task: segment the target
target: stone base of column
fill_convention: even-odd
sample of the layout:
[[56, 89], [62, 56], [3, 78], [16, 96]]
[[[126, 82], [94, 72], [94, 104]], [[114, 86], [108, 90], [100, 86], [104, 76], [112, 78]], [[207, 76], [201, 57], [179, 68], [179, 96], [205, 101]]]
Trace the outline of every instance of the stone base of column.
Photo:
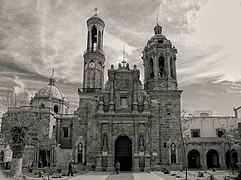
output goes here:
[[133, 170], [135, 172], [140, 172], [140, 168], [138, 167], [133, 167], [132, 171]]
[[151, 171], [151, 167], [145, 167], [144, 170], [146, 172]]
[[102, 171], [102, 167], [97, 167], [96, 166], [95, 171]]
[[116, 169], [112, 166], [109, 167], [108, 168], [107, 166], [106, 171], [110, 172], [115, 170]]

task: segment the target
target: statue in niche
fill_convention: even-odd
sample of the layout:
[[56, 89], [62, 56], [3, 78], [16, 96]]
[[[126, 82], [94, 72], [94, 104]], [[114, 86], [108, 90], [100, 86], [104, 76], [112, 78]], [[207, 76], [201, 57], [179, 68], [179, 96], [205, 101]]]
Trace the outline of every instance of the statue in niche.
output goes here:
[[140, 135], [139, 141], [139, 145], [142, 146], [144, 146], [144, 139], [143, 135]]
[[106, 134], [104, 134], [103, 139], [103, 147], [107, 147], [108, 145], [108, 139]]

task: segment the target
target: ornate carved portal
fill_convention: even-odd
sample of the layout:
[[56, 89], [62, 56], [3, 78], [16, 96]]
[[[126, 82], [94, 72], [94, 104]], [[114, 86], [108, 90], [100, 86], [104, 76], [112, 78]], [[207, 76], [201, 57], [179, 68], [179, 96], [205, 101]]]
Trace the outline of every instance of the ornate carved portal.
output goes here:
[[131, 171], [132, 167], [132, 141], [126, 136], [120, 136], [115, 142], [115, 164], [118, 160], [120, 164], [120, 170], [123, 171]]

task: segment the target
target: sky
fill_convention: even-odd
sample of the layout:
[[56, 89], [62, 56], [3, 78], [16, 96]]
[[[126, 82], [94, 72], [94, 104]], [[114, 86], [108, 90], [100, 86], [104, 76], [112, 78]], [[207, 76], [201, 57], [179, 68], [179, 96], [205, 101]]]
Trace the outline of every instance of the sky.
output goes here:
[[86, 39], [87, 31], [86, 20], [94, 14], [94, 10], [97, 6], [99, 15], [105, 22], [106, 26], [104, 32], [104, 49], [106, 57], [105, 67], [105, 82], [107, 78], [107, 71], [111, 64], [117, 65], [122, 59], [122, 48], [125, 43], [126, 60], [132, 67], [135, 63], [142, 73], [140, 78], [143, 82], [143, 69], [142, 52], [147, 42], [154, 34], [153, 29], [156, 24], [156, 18], [158, 13], [159, 24], [163, 27], [163, 33], [178, 50], [177, 59], [177, 72], [179, 89], [183, 90], [181, 101], [182, 108], [189, 112], [193, 112], [197, 110], [212, 110], [214, 115], [221, 116], [227, 116], [234, 115], [233, 108], [241, 106], [241, 60], [240, 56], [241, 48], [241, 0], [154, 0], [150, 1], [144, 0], [67, 0], [0, 0], [0, 95], [4, 96], [7, 89], [12, 88], [17, 94], [27, 88], [31, 97], [41, 88], [46, 86], [54, 68], [54, 76], [57, 80], [56, 86], [61, 90], [69, 101], [72, 113], [78, 106], [78, 93], [77, 89], [82, 87], [83, 77], [83, 54], [87, 45]]

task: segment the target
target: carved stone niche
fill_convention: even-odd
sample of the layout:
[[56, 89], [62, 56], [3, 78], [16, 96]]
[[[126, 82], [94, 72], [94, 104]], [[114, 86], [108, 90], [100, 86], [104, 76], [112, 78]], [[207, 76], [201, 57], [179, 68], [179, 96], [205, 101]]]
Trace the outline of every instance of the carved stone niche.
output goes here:
[[131, 112], [131, 96], [130, 92], [122, 91], [120, 92], [116, 92], [116, 110], [119, 112], [123, 112], [123, 113], [127, 112]]

